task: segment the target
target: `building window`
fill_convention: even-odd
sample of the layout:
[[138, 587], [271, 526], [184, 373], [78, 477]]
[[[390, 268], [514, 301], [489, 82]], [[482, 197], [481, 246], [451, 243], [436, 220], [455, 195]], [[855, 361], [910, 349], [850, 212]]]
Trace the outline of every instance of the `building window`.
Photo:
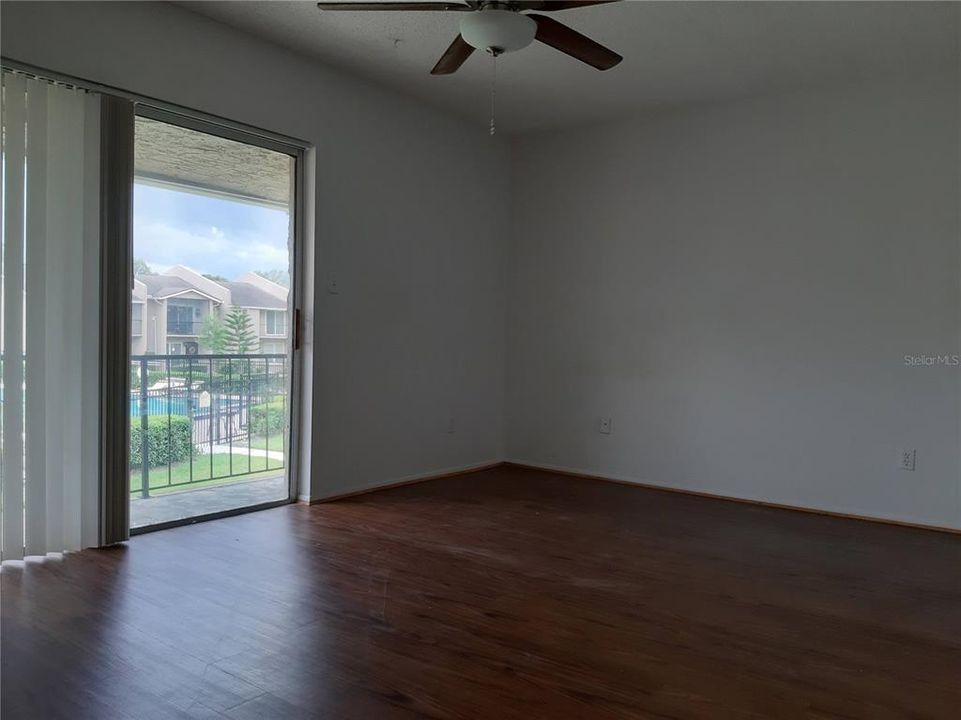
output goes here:
[[273, 336], [285, 336], [287, 331], [286, 322], [286, 311], [275, 311], [269, 310], [264, 312], [264, 335]]
[[199, 335], [201, 330], [202, 306], [205, 301], [179, 300], [177, 301], [169, 301], [167, 307], [167, 334], [172, 335], [184, 335], [188, 336]]
[[131, 332], [132, 336], [141, 336], [143, 332], [143, 304], [139, 303], [133, 303], [131, 306]]

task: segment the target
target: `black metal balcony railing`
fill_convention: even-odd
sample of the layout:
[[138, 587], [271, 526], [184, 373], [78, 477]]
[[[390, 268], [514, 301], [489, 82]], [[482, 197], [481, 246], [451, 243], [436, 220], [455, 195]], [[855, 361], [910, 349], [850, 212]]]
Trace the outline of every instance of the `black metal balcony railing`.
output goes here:
[[168, 318], [167, 325], [167, 334], [177, 336], [199, 336], [202, 331], [203, 321], [193, 321], [174, 319]]
[[235, 478], [239, 480], [282, 473], [285, 466], [288, 408], [288, 360], [286, 354], [252, 354], [248, 355], [144, 355], [131, 357], [130, 381], [131, 445], [130, 450], [131, 492], [147, 499], [151, 492]]

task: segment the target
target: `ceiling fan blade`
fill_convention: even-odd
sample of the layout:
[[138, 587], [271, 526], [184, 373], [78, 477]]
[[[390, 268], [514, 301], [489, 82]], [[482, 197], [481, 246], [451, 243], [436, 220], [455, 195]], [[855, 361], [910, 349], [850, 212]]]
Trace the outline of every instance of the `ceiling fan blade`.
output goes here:
[[458, 34], [454, 40], [441, 57], [431, 71], [431, 75], [444, 75], [454, 73], [467, 59], [474, 51], [475, 48], [470, 45]]
[[537, 23], [535, 39], [600, 70], [607, 70], [621, 62], [623, 57], [576, 31], [546, 16], [536, 15], [527, 15]]
[[455, 12], [474, 11], [473, 7], [467, 3], [457, 2], [357, 2], [344, 1], [340, 2], [318, 2], [317, 7], [322, 10], [329, 11], [451, 11]]
[[515, 0], [512, 2], [508, 2], [509, 6], [521, 11], [532, 10], [546, 12], [551, 12], [611, 3], [621, 1], [619, 0]]

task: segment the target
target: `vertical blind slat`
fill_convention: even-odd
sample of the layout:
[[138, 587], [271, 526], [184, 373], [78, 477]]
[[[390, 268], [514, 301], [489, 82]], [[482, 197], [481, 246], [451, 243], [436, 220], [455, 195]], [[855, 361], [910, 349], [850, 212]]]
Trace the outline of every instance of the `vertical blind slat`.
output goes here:
[[60, 198], [71, 219], [61, 250], [66, 263], [66, 270], [61, 278], [65, 299], [62, 349], [67, 382], [61, 401], [61, 416], [63, 424], [63, 550], [81, 549], [81, 527], [83, 447], [81, 440], [84, 418], [82, 410], [83, 380], [82, 370], [83, 325], [84, 312], [89, 310], [83, 307], [84, 228], [84, 182], [83, 161], [85, 113], [83, 92], [71, 89], [65, 92], [64, 114], [66, 122], [62, 172], [66, 183], [71, 190], [66, 197]]
[[[65, 371], [63, 327], [66, 297], [63, 282], [47, 282], [47, 313], [44, 319], [47, 357], [45, 426], [47, 486], [47, 547], [61, 549], [64, 545], [64, 532], [62, 519], [64, 515], [64, 467], [62, 400], [65, 389], [62, 379]], [[48, 198], [64, 200], [79, 189], [70, 187], [64, 169], [66, 137], [67, 113], [64, 94], [51, 86], [48, 96]], [[62, 278], [67, 270], [63, 250], [70, 233], [69, 205], [64, 202], [47, 202], [47, 273], [49, 278]]]
[[[6, 77], [4, 73], [0, 79], [0, 122], [0, 128], [6, 128], [7, 124], [6, 83]], [[3, 480], [3, 467], [2, 450], [0, 450], [0, 560], [2, 560], [3, 530], [2, 496]], [[0, 318], [5, 311], [5, 285], [3, 279], [3, 261], [2, 240], [0, 243]], [[2, 162], [0, 162], [0, 216], [2, 216], [2, 209], [5, 205], [5, 191], [4, 174], [2, 170]], [[6, 158], [6, 131], [1, 131], [0, 136], [0, 158]], [[0, 447], [4, 438], [3, 415], [3, 403], [2, 396], [0, 396]], [[0, 330], [0, 358], [3, 350], [2, 330]], [[3, 225], [2, 218], [0, 218], [0, 241], [3, 236]], [[2, 384], [2, 365], [0, 365], [0, 384]]]
[[3, 296], [3, 402], [2, 505], [3, 509], [2, 560], [21, 559], [24, 551], [23, 510], [23, 306], [25, 132], [26, 110], [24, 77], [15, 75], [4, 77], [5, 122], [4, 167], [5, 180], [4, 193], [3, 254], [4, 285]]
[[[3, 560], [3, 452], [2, 448], [3, 440], [3, 396], [0, 394], [0, 560]], [[6, 151], [6, 131], [1, 131], [0, 136], [0, 158], [4, 158], [0, 163], [0, 216], [6, 203], [6, 187], [2, 166], [7, 156]], [[7, 128], [7, 79], [5, 73], [0, 80], [0, 123], [0, 128]], [[4, 306], [3, 297], [4, 286], [3, 281], [3, 222], [0, 218], [0, 317], [3, 317]], [[3, 328], [0, 326], [0, 358], [3, 358]], [[3, 368], [0, 364], [0, 386], [3, 381]]]
[[35, 79], [27, 79], [27, 174], [28, 184], [26, 196], [26, 288], [25, 299], [27, 319], [26, 327], [25, 410], [25, 476], [31, 480], [25, 484], [25, 551], [27, 555], [44, 554], [47, 546], [46, 511], [47, 484], [45, 431], [46, 391], [46, 362], [44, 318], [46, 314], [46, 261], [47, 257], [46, 226], [47, 186], [47, 84]]
[[[100, 307], [101, 299], [100, 276], [100, 162], [83, 162], [83, 187], [89, 190], [84, 193], [82, 261], [81, 267], [83, 318], [79, 329], [82, 335], [80, 372], [82, 393], [80, 400], [82, 410], [79, 425], [82, 450], [80, 460], [81, 480], [80, 547], [97, 546], [100, 539], [100, 377]], [[100, 158], [100, 95], [81, 93], [84, 118], [83, 158]]]

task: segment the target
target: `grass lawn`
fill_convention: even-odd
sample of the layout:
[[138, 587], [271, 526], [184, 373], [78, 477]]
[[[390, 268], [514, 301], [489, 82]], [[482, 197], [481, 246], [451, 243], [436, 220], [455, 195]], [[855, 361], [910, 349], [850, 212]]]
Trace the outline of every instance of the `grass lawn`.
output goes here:
[[[284, 452], [284, 435], [282, 432], [269, 436], [269, 449], [271, 452], [276, 451]], [[250, 438], [250, 447], [258, 449], [267, 449], [268, 445], [268, 439], [263, 436], [254, 436]], [[246, 447], [246, 441], [242, 444]]]
[[[185, 483], [191, 481], [190, 462], [177, 463], [170, 466], [168, 475], [168, 466], [152, 467], [149, 472], [149, 482], [152, 494], [203, 488], [277, 476], [282, 473], [283, 462], [277, 460], [260, 457], [248, 457], [245, 452], [233, 452], [232, 460], [233, 464], [231, 475], [231, 454], [211, 454], [194, 457], [192, 483], [173, 488], [167, 487], [172, 484]], [[135, 469], [131, 474], [131, 490], [136, 492], [140, 491], [142, 479], [139, 469]]]

